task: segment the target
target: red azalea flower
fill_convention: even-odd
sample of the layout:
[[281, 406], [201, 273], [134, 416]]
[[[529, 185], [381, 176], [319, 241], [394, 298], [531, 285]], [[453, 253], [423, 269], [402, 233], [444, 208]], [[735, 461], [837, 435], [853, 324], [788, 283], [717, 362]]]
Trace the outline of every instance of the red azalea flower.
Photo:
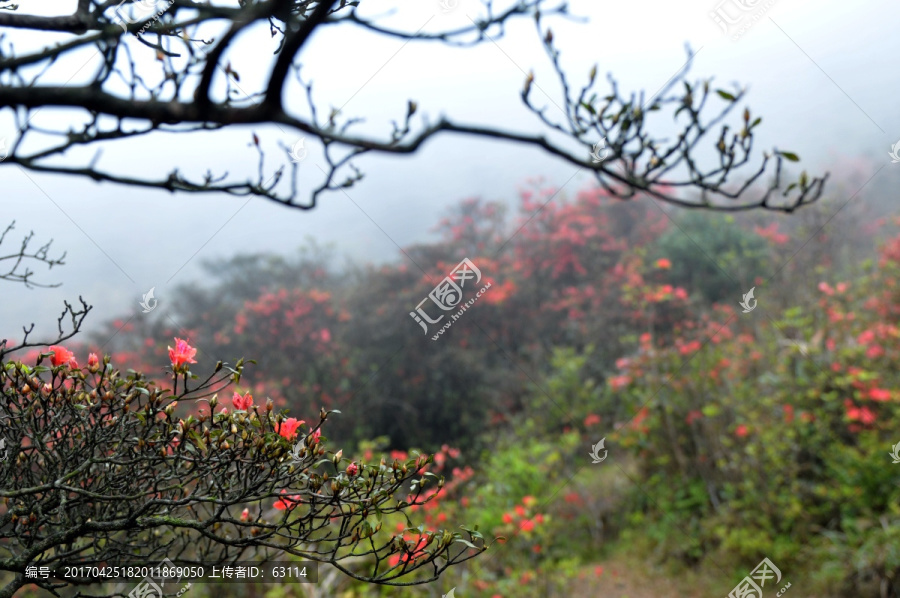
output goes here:
[[747, 436], [748, 432], [748, 429], [746, 425], [741, 424], [737, 426], [735, 430], [735, 434], [739, 437], [743, 437]]
[[75, 358], [73, 353], [62, 346], [55, 345], [49, 347], [49, 351], [52, 353], [51, 358], [51, 363], [53, 366], [70, 365], [76, 366]]
[[175, 348], [168, 347], [169, 357], [173, 367], [176, 372], [182, 372], [186, 369], [185, 366], [190, 363], [198, 363], [193, 359], [197, 352], [197, 349], [189, 345], [187, 341], [175, 337], [176, 344]]
[[295, 418], [288, 418], [288, 419], [278, 424], [277, 429], [278, 434], [287, 439], [292, 440], [296, 436], [298, 427], [306, 422]]
[[878, 388], [871, 388], [868, 394], [870, 399], [876, 401], [886, 401], [890, 400], [891, 396], [890, 390]]
[[253, 404], [253, 398], [250, 392], [247, 392], [243, 397], [236, 392], [234, 392], [232, 400], [234, 408], [238, 410], [248, 411]]
[[359, 470], [359, 469], [357, 465], [358, 464], [352, 463], [347, 466], [346, 472], [348, 476], [353, 477], [357, 475]]
[[[273, 504], [274, 508], [281, 510], [291, 510], [303, 502], [299, 494], [294, 494], [296, 495], [284, 496]], [[285, 489], [281, 491], [282, 496], [285, 494]]]
[[785, 417], [785, 421], [790, 424], [794, 418], [794, 409], [792, 405], [787, 404], [783, 406]]
[[671, 269], [671, 261], [666, 258], [659, 258], [655, 263], [656, 267], [660, 269]]

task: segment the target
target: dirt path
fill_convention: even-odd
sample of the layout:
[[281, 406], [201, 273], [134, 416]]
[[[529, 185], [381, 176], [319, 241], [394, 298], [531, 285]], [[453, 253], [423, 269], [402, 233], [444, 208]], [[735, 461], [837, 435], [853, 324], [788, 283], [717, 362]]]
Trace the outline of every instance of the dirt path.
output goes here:
[[601, 598], [708, 598], [687, 578], [674, 581], [662, 571], [647, 563], [636, 563], [617, 558], [604, 561], [583, 570], [572, 584], [570, 595]]

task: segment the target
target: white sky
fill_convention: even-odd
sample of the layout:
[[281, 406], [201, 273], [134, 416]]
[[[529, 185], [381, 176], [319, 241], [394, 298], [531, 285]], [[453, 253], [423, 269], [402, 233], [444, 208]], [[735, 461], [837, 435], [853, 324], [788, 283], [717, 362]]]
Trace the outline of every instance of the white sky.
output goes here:
[[[0, 334], [15, 335], [21, 323], [53, 324], [64, 299], [75, 300], [80, 293], [96, 307], [88, 328], [112, 315], [140, 314], [139, 297], [153, 286], [164, 310], [168, 288], [195, 279], [201, 259], [253, 250], [292, 251], [308, 236], [335, 244], [340, 252], [361, 259], [395, 259], [399, 247], [426, 240], [444, 209], [469, 196], [514, 201], [528, 177], [540, 176], [560, 185], [571, 179], [577, 168], [537, 151], [508, 144], [443, 135], [432, 140], [414, 157], [365, 157], [357, 163], [367, 177], [347, 194], [327, 194], [313, 212], [287, 209], [261, 200], [178, 194], [27, 173], [14, 164], [0, 166], [0, 226], [15, 218], [20, 234], [34, 228], [40, 240], [54, 236], [58, 249], [68, 251], [67, 266], [48, 272], [38, 268], [40, 281], [65, 283], [58, 289], [29, 291], [7, 283], [0, 290]], [[587, 25], [549, 20], [567, 72], [579, 83], [595, 62], [602, 76], [611, 71], [623, 92], [655, 92], [683, 65], [685, 41], [698, 51], [690, 79], [712, 76], [726, 89], [734, 80], [750, 87], [750, 110], [763, 116], [756, 151], [778, 147], [799, 153], [808, 172], [818, 173], [840, 162], [869, 156], [878, 165], [890, 162], [886, 152], [900, 138], [898, 40], [893, 25], [900, 22], [900, 4], [882, 0], [856, 5], [835, 0], [778, 0], [749, 32], [736, 42], [723, 36], [708, 14], [717, 6], [709, 0], [679, 2], [572, 0], [570, 13], [589, 17]], [[342, 105], [346, 115], [368, 119], [363, 130], [387, 135], [390, 120], [403, 118], [407, 99], [418, 101], [419, 116], [444, 114], [458, 123], [491, 124], [531, 134], [542, 129], [518, 101], [526, 71], [538, 74], [532, 97], [539, 101], [542, 90], [561, 103], [531, 19], [524, 18], [500, 41], [465, 50], [380, 38], [347, 27], [329, 28], [316, 35], [301, 57], [306, 79], [312, 78], [320, 112]], [[273, 159], [299, 137], [292, 131], [275, 127], [246, 127], [194, 137], [161, 135], [107, 146], [99, 165], [120, 172], [166, 172], [177, 165], [183, 172], [224, 171], [242, 175], [255, 172], [257, 156], [248, 143], [254, 130]], [[375, 3], [397, 11], [382, 24], [414, 30], [425, 25], [427, 31], [462, 25], [479, 12], [475, 1], [463, 0], [451, 14], [440, 13], [436, 0]], [[248, 93], [264, 78], [273, 42], [264, 34], [244, 39], [228, 56]], [[21, 11], [55, 15], [71, 11], [76, 1], [20, 0]], [[309, 155], [299, 170], [320, 182], [318, 147], [308, 142]], [[19, 48], [45, 43], [45, 34], [6, 31]], [[53, 75], [66, 79], [86, 62], [83, 56], [56, 65]], [[9, 108], [0, 110], [0, 138], [16, 133]], [[72, 114], [47, 109], [32, 122], [58, 123]], [[568, 183], [570, 195], [591, 180], [583, 172]], [[288, 103], [303, 115], [303, 95], [291, 92]], [[151, 50], [133, 45], [138, 60], [153, 60]], [[91, 72], [90, 63], [72, 82]], [[878, 176], [897, 176], [889, 167]]]

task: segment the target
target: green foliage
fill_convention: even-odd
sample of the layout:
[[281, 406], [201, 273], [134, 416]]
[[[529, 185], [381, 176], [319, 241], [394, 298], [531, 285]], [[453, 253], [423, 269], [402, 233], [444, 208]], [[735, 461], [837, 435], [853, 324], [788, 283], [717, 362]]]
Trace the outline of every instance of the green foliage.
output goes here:
[[752, 287], [754, 278], [771, 272], [767, 257], [769, 251], [765, 241], [756, 234], [736, 225], [732, 216], [700, 211], [689, 211], [675, 216], [675, 225], [668, 228], [660, 237], [654, 248], [653, 256], [671, 260], [672, 266], [667, 278], [671, 284], [689, 289], [708, 303], [732, 300], [742, 283]]

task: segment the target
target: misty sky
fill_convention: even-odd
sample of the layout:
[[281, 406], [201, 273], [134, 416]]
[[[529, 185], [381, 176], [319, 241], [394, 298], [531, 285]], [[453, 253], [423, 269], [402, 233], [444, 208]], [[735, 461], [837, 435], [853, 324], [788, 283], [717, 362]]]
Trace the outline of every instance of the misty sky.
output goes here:
[[[8, 283], [0, 287], [0, 334], [18, 338], [19, 325], [33, 321], [53, 325], [64, 299], [74, 300], [81, 293], [95, 308], [87, 329], [113, 315], [140, 313], [138, 299], [152, 286], [164, 310], [169, 288], [198, 279], [202, 259], [249, 251], [293, 252], [307, 237], [335, 245], [340, 253], [362, 260], [400, 259], [398, 247], [431, 238], [429, 231], [447, 207], [467, 197], [514, 201], [528, 178], [540, 176], [565, 188], [570, 196], [591, 181], [587, 173], [533, 149], [445, 134], [429, 141], [417, 155], [396, 158], [366, 156], [357, 162], [367, 178], [346, 193], [327, 194], [314, 211], [291, 210], [259, 199], [174, 194], [30, 173], [15, 165], [0, 165], [0, 226], [15, 218], [20, 235], [34, 228], [38, 241], [54, 237], [57, 248], [68, 252], [67, 265], [49, 272], [38, 267], [39, 281], [64, 283], [60, 288], [29, 290]], [[857, 163], [872, 172], [887, 163], [879, 177], [897, 177], [887, 153], [899, 139], [900, 43], [893, 26], [900, 21], [900, 4], [883, 0], [854, 4], [835, 1], [778, 0], [749, 32], [735, 42], [724, 35], [708, 15], [718, 5], [710, 0], [680, 2], [572, 0], [571, 13], [589, 18], [586, 24], [550, 20], [565, 68], [580, 84], [594, 62], [617, 78], [621, 90], [654, 93], [685, 63], [685, 42], [697, 52], [690, 79], [714, 76], [721, 88], [739, 82], [750, 87], [749, 106], [763, 118], [755, 150], [775, 147], [798, 153], [811, 174]], [[418, 101], [419, 113], [434, 120], [442, 113], [458, 123], [487, 124], [531, 134], [542, 130], [536, 118], [520, 105], [519, 92], [530, 68], [537, 74], [533, 98], [552, 107], [561, 98], [531, 19], [525, 17], [497, 42], [466, 50], [381, 38], [346, 27], [327, 28], [316, 35], [300, 57], [305, 77], [312, 80], [319, 110], [342, 106], [346, 116], [367, 118], [361, 131], [386, 137], [392, 120], [404, 117], [407, 99]], [[258, 157], [249, 142], [254, 131], [270, 156], [268, 167], [273, 170], [299, 136], [293, 130], [274, 127], [241, 127], [196, 136], [160, 134], [107, 146], [99, 166], [119, 172], [164, 173], [176, 166], [185, 172], [228, 171], [235, 175], [253, 175]], [[448, 15], [439, 11], [437, 0], [412, 0], [403, 2], [376, 2], [385, 25], [430, 31], [463, 25], [478, 12], [478, 2], [464, 0]], [[263, 79], [275, 43], [263, 30], [261, 36], [247, 36], [226, 57], [241, 76], [241, 88], [252, 93]], [[76, 1], [20, 0], [21, 11], [56, 15], [73, 11]], [[318, 148], [308, 142], [309, 155], [299, 166], [304, 190], [321, 183]], [[56, 65], [53, 76], [71, 76], [73, 85], [92, 72], [89, 54]], [[20, 48], [48, 43], [50, 35], [9, 30], [4, 47], [12, 41]], [[31, 122], [58, 126], [74, 113], [47, 109]], [[0, 138], [16, 135], [10, 109], [0, 109]], [[288, 106], [304, 115], [305, 100], [295, 85]], [[138, 60], [153, 60], [151, 50], [135, 45]], [[71, 153], [72, 163], [83, 164], [93, 153]]]

